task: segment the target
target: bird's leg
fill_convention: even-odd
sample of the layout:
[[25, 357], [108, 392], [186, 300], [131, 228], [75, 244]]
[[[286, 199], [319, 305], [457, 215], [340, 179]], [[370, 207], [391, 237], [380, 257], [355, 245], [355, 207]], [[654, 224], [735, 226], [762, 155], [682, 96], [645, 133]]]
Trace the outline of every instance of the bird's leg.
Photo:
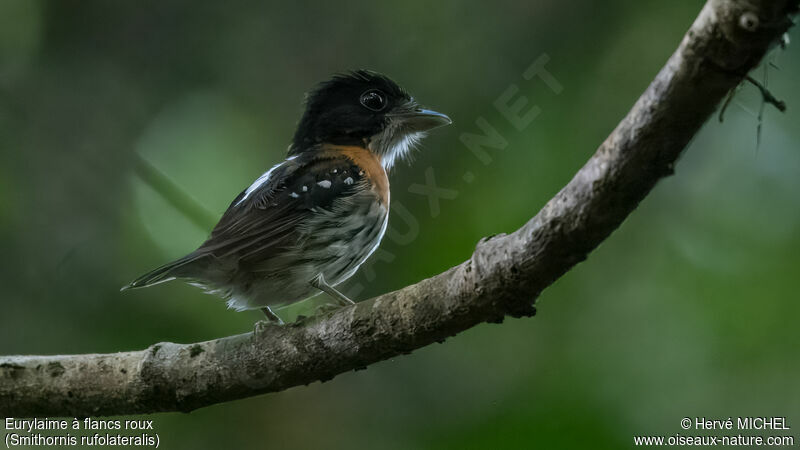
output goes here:
[[343, 306], [351, 305], [355, 303], [346, 296], [331, 286], [326, 282], [322, 273], [321, 272], [318, 276], [311, 280], [310, 284], [314, 287], [326, 293], [338, 303]]
[[283, 325], [284, 321], [279, 317], [268, 307], [262, 307], [261, 310], [269, 321], [276, 324]]

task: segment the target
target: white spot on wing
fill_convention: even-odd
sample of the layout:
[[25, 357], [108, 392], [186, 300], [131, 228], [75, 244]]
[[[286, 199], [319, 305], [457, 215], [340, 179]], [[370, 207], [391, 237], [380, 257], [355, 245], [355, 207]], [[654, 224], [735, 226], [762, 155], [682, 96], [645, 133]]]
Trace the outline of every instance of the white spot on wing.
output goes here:
[[305, 192], [309, 191], [308, 190], [307, 186], [303, 185], [302, 187], [302, 191]]
[[274, 166], [269, 170], [263, 174], [252, 183], [247, 189], [244, 196], [236, 203], [236, 207], [241, 204], [256, 190], [262, 185], [268, 181], [271, 174], [275, 169], [279, 167], [282, 163]]
[[297, 193], [293, 192], [289, 193], [290, 197], [294, 198], [298, 198], [300, 196]]
[[317, 183], [320, 187], [325, 188], [330, 188], [332, 184], [330, 180], [322, 180]]
[[347, 177], [344, 181], [345, 184], [349, 185], [353, 184], [354, 181], [352, 177]]

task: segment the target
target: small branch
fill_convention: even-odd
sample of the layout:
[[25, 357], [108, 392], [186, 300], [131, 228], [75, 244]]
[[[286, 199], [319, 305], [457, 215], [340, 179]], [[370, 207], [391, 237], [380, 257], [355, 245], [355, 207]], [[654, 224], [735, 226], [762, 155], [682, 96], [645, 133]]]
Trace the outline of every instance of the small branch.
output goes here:
[[745, 76], [745, 80], [749, 82], [758, 88], [762, 96], [764, 102], [773, 105], [777, 109], [782, 112], [786, 112], [786, 106], [785, 102], [774, 97], [772, 93], [762, 84], [753, 78], [749, 75]]
[[149, 186], [153, 189], [165, 200], [180, 212], [199, 228], [207, 231], [212, 229], [218, 220], [214, 215], [188, 194], [170, 178], [151, 163], [138, 154], [135, 154], [134, 167], [136, 174]]
[[183, 411], [323, 380], [440, 341], [482, 322], [501, 322], [506, 315], [517, 317], [533, 315], [533, 302], [541, 292], [580, 261], [615, 230], [661, 178], [671, 174], [679, 155], [726, 94], [743, 80], [743, 75], [756, 66], [770, 46], [792, 25], [788, 15], [797, 11], [798, 0], [709, 0], [673, 55], [627, 115], [578, 173], [539, 213], [515, 233], [482, 240], [469, 260], [433, 278], [352, 306], [286, 326], [258, 325], [254, 332], [195, 344], [158, 343], [143, 351], [111, 354], [0, 357], [0, 410], [7, 416], [86, 416]]

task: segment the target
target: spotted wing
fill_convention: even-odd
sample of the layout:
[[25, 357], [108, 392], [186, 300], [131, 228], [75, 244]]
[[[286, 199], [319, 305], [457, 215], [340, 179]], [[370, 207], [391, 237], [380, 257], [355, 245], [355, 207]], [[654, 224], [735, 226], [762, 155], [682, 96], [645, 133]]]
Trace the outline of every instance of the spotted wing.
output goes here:
[[305, 157], [301, 156], [285, 161], [264, 175], [234, 200], [212, 232], [211, 237], [197, 250], [205, 255], [209, 254], [219, 258], [234, 258], [245, 264], [255, 264], [269, 257], [277, 250], [293, 244], [299, 237], [299, 227], [309, 216], [321, 209], [329, 209], [336, 199], [348, 197], [364, 188], [363, 171], [345, 156]]

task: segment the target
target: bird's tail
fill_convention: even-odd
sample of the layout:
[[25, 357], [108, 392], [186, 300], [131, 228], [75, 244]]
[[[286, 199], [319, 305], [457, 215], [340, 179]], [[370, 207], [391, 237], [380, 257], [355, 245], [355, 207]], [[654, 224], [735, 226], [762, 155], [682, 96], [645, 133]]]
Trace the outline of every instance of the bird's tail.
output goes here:
[[187, 266], [201, 258], [204, 255], [194, 252], [179, 259], [161, 266], [139, 277], [127, 285], [123, 286], [120, 291], [147, 287], [173, 280], [179, 277], [183, 277], [188, 275]]

